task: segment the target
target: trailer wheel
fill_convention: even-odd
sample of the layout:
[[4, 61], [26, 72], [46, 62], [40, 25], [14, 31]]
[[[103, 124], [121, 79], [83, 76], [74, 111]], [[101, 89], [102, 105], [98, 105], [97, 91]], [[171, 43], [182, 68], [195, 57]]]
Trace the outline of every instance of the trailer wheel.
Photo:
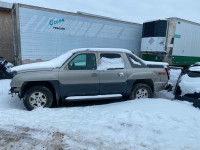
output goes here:
[[151, 98], [152, 96], [152, 90], [149, 85], [143, 83], [139, 83], [139, 84], [134, 85], [130, 96], [130, 99], [134, 99], [147, 98]]
[[52, 93], [49, 89], [44, 86], [33, 86], [35, 87], [31, 87], [25, 94], [23, 100], [24, 105], [27, 109], [28, 110], [32, 110], [36, 108], [42, 107], [46, 107], [50, 108], [52, 106], [53, 102], [53, 97]]

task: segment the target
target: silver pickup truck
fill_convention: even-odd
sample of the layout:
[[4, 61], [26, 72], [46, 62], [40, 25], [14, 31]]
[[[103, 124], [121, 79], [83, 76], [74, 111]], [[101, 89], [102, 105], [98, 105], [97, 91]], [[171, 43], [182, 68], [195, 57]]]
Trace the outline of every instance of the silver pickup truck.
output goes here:
[[169, 79], [167, 64], [163, 63], [147, 62], [139, 58], [130, 51], [125, 49], [95, 48], [87, 48], [81, 49], [72, 50], [50, 61], [43, 62], [23, 65], [12, 68], [12, 70], [16, 74], [12, 80], [10, 85], [11, 87], [11, 93], [17, 93], [20, 98], [23, 98], [24, 105], [29, 110], [39, 107], [51, 107], [52, 105], [61, 106], [67, 97], [72, 96], [100, 95], [113, 94], [121, 94], [128, 99], [144, 98], [148, 98], [152, 97], [152, 93], [162, 90], [166, 87]]

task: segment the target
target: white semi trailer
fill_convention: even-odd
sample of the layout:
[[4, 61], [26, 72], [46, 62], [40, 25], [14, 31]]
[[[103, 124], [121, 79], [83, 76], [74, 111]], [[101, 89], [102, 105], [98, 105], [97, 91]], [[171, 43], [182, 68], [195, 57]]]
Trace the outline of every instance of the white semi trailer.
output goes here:
[[146, 60], [157, 61], [163, 61], [167, 62], [171, 65], [181, 66], [190, 65], [196, 62], [200, 62], [200, 24], [185, 20], [178, 18], [167, 18], [169, 19], [162, 20], [158, 20], [146, 22], [143, 25], [143, 29], [141, 47], [141, 54], [142, 58]]
[[133, 51], [136, 55], [140, 55], [140, 51], [142, 31], [142, 24], [133, 23], [100, 16], [93, 15], [79, 12], [73, 13], [45, 8], [38, 7], [21, 4], [14, 4], [12, 13], [13, 23], [14, 45], [15, 58], [16, 64], [20, 64], [29, 63], [37, 61], [44, 61], [49, 60], [58, 56], [64, 53], [69, 50], [77, 48], [93, 47], [100, 48], [104, 47], [111, 48], [125, 48]]

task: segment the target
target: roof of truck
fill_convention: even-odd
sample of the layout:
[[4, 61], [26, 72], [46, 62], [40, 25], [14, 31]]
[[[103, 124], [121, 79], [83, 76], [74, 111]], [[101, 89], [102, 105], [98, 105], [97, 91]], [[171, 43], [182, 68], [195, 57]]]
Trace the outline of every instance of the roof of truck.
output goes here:
[[169, 64], [162, 62], [153, 62], [145, 61], [133, 54], [130, 50], [118, 48], [80, 48], [82, 49], [77, 49], [71, 50], [60, 56], [49, 61], [44, 62], [40, 62], [31, 64], [27, 64], [18, 66], [11, 68], [11, 70], [12, 72], [17, 71], [29, 70], [40, 69], [47, 69], [47, 68], [51, 69], [61, 67], [66, 61], [67, 60], [74, 54], [78, 52], [88, 52], [86, 51], [93, 52], [97, 52], [95, 51], [104, 52], [115, 52], [128, 53], [133, 55], [143, 62], [144, 64], [149, 65], [159, 65], [166, 66]]
[[133, 53], [129, 50], [120, 48], [79, 48], [81, 49], [77, 49], [71, 50], [75, 52], [84, 51], [100, 51], [103, 52], [101, 51], [110, 52], [120, 52], [129, 53]]
[[128, 53], [132, 54], [132, 52], [130, 50], [118, 48], [79, 48], [81, 49], [77, 49], [71, 50], [62, 55], [55, 58], [49, 61], [35, 63], [31, 64], [27, 64], [14, 67], [10, 70], [13, 72], [14, 71], [31, 70], [41, 68], [39, 69], [48, 68], [57, 68], [62, 66], [66, 61], [68, 59], [74, 54], [78, 52], [91, 51], [96, 52], [94, 51], [99, 51], [103, 52], [101, 51], [110, 52], [117, 52]]

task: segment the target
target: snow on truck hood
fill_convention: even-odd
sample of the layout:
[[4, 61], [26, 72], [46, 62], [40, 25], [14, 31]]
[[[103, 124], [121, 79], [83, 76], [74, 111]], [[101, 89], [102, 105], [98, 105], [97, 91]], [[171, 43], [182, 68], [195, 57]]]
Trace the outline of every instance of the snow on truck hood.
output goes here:
[[169, 65], [167, 63], [159, 62], [153, 62], [145, 61], [141, 59], [131, 52], [130, 50], [118, 48], [80, 48], [82, 49], [77, 49], [71, 50], [64, 54], [60, 56], [49, 61], [35, 63], [29, 64], [20, 65], [15, 67], [11, 68], [11, 72], [15, 72], [28, 70], [45, 69], [52, 69], [60, 67], [64, 64], [66, 60], [70, 58], [74, 53], [84, 51], [97, 51], [114, 52], [122, 52], [132, 54], [143, 62], [144, 64], [149, 65], [149, 64], [154, 65], [161, 65], [165, 66]]

